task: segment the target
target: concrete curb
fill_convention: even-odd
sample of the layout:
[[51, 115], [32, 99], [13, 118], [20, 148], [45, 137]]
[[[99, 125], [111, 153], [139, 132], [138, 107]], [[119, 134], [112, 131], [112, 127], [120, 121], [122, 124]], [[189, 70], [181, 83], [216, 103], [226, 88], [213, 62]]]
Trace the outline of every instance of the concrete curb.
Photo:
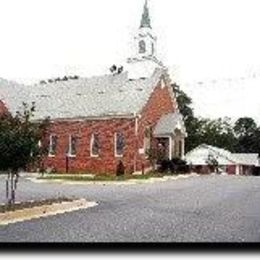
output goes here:
[[72, 185], [102, 185], [100, 186], [109, 185], [116, 185], [118, 186], [123, 185], [127, 185], [146, 184], [150, 184], [158, 182], [163, 182], [176, 180], [199, 176], [201, 176], [197, 174], [194, 173], [190, 174], [174, 176], [165, 176], [161, 178], [152, 178], [144, 180], [132, 179], [124, 181], [78, 181], [58, 180], [41, 180], [33, 178], [27, 178], [31, 181], [35, 183], [54, 183]]
[[90, 208], [95, 206], [98, 204], [95, 202], [89, 202], [84, 199], [81, 199], [69, 202], [55, 203], [51, 205], [47, 205], [30, 208], [23, 209], [4, 213], [0, 213], [0, 226], [6, 225], [14, 223], [21, 222], [28, 220], [37, 219], [42, 217], [46, 217], [61, 214], [78, 210], [83, 209]]

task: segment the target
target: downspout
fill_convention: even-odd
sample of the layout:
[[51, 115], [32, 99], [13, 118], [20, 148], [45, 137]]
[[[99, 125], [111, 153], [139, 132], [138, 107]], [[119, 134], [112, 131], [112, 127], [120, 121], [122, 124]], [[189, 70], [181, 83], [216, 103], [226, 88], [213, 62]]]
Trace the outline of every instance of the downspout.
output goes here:
[[137, 113], [134, 113], [135, 119], [135, 146], [134, 161], [134, 172], [138, 171], [137, 170], [137, 160], [138, 144], [138, 117]]

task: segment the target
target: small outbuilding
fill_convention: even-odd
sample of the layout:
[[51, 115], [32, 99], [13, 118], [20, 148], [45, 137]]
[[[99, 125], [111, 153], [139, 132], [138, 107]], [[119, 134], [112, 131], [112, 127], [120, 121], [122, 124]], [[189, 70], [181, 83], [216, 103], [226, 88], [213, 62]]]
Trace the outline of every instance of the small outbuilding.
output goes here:
[[216, 147], [205, 144], [202, 144], [197, 147], [185, 155], [185, 159], [195, 172], [205, 174], [213, 172], [241, 175], [252, 175], [257, 167], [259, 167], [259, 155], [256, 153], [231, 153], [230, 151]]

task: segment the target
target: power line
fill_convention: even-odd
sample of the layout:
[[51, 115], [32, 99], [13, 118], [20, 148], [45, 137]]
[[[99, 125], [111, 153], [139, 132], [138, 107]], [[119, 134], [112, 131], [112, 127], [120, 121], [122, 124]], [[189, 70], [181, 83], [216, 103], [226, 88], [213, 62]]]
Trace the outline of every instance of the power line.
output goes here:
[[191, 82], [185, 82], [181, 84], [188, 85], [192, 85], [192, 86], [196, 85], [200, 86], [215, 85], [223, 83], [229, 83], [231, 84], [236, 83], [240, 83], [245, 82], [251, 80], [259, 80], [260, 78], [260, 72], [253, 72], [246, 76], [232, 77], [227, 77], [211, 79], [203, 80], [199, 80]]

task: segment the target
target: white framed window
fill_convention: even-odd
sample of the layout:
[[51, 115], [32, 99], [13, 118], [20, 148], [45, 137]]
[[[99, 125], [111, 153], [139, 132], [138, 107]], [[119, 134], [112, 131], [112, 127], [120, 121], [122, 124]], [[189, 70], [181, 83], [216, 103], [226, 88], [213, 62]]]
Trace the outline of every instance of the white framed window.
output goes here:
[[124, 148], [125, 144], [124, 135], [122, 133], [118, 132], [116, 134], [115, 132], [114, 140], [115, 148], [114, 146], [115, 152], [115, 157], [123, 157]]
[[144, 148], [145, 154], [148, 158], [148, 156], [151, 151], [151, 147], [152, 133], [152, 128], [149, 126], [145, 128], [144, 135]]
[[93, 133], [91, 136], [90, 145], [90, 156], [93, 157], [99, 157], [100, 153], [100, 148], [99, 135], [97, 133]]
[[57, 143], [57, 136], [53, 134], [51, 134], [49, 138], [49, 151], [48, 153], [49, 157], [55, 157], [56, 153]]
[[76, 152], [77, 140], [76, 136], [72, 135], [69, 135], [69, 141], [68, 152], [68, 156], [71, 157], [76, 157]]

